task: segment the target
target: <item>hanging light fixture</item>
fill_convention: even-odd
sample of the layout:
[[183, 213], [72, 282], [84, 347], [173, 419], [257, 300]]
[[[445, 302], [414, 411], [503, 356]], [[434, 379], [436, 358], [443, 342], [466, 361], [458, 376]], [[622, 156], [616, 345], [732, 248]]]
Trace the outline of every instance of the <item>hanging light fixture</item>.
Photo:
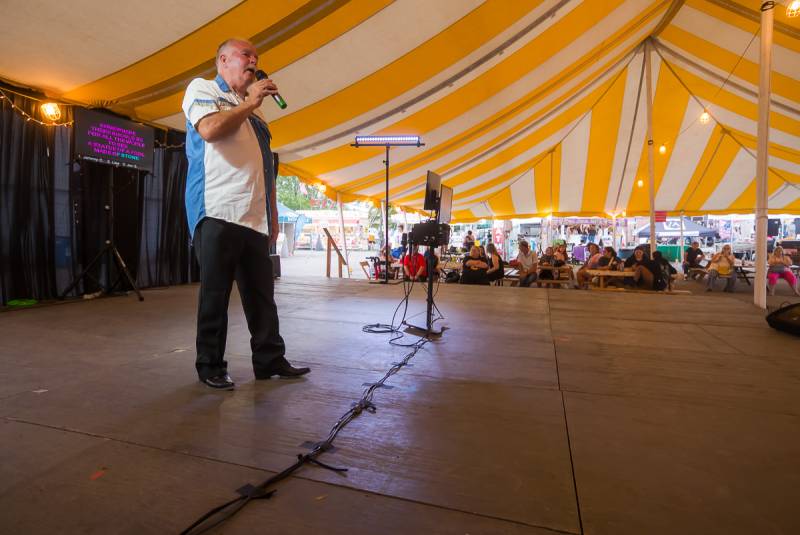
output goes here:
[[60, 119], [62, 115], [61, 110], [58, 104], [53, 102], [46, 102], [41, 104], [40, 108], [43, 115], [48, 121], [54, 122]]
[[642, 188], [644, 184], [644, 181], [641, 179], [640, 178], [637, 182], [637, 187]]
[[666, 154], [667, 150], [667, 148], [665, 144], [661, 144], [659, 148], [659, 153], [662, 155]]
[[326, 193], [325, 192], [327, 188], [325, 184], [319, 184], [315, 187], [322, 193]]
[[701, 124], [706, 124], [710, 121], [710, 117], [711, 117], [706, 108], [700, 116], [699, 120]]
[[800, 0], [793, 0], [787, 7], [786, 12], [786, 16], [790, 18], [797, 17], [800, 13]]

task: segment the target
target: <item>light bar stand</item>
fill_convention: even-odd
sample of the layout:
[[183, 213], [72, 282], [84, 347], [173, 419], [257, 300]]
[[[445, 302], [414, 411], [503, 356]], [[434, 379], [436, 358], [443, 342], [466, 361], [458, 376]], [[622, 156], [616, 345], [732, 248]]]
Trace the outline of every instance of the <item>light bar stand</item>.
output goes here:
[[384, 214], [385, 227], [384, 229], [385, 267], [383, 280], [378, 282], [385, 284], [389, 284], [389, 273], [391, 262], [391, 248], [389, 242], [389, 155], [390, 147], [395, 146], [412, 146], [421, 147], [425, 145], [418, 136], [356, 136], [355, 141], [351, 146], [358, 148], [364, 146], [385, 146], [385, 158], [383, 162], [385, 169], [385, 191]]

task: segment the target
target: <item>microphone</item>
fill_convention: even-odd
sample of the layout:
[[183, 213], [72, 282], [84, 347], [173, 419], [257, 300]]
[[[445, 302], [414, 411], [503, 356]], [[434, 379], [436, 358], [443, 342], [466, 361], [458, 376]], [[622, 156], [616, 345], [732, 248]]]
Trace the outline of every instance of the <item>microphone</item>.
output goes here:
[[[287, 106], [287, 104], [280, 94], [276, 93], [276, 94], [271, 95], [275, 102], [281, 109], [285, 109]], [[255, 73], [256, 80], [260, 80], [268, 78], [269, 76], [265, 71], [261, 70], [257, 70]]]

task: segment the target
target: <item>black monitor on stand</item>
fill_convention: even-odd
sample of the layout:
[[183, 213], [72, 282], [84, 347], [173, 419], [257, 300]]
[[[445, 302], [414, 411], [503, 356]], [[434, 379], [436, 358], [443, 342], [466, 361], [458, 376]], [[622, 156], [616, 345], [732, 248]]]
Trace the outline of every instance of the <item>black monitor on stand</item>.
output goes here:
[[428, 221], [415, 225], [409, 235], [410, 243], [429, 246], [426, 256], [426, 267], [428, 275], [426, 321], [425, 328], [408, 324], [408, 331], [417, 334], [427, 337], [440, 337], [444, 329], [435, 330], [433, 326], [433, 277], [436, 266], [435, 247], [449, 244], [450, 228], [448, 224], [451, 216], [452, 208], [452, 188], [441, 184], [441, 177], [432, 171], [428, 171], [427, 177], [424, 209], [434, 211], [434, 217]]

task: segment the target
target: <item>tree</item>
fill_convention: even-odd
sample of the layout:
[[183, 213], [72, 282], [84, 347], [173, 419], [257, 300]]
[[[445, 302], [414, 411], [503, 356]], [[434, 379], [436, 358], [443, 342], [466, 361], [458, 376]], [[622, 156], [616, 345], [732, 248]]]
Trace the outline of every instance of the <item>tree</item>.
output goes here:
[[327, 209], [335, 208], [335, 202], [327, 198], [318, 188], [304, 184], [295, 176], [284, 176], [278, 175], [277, 180], [277, 200], [292, 210]]

